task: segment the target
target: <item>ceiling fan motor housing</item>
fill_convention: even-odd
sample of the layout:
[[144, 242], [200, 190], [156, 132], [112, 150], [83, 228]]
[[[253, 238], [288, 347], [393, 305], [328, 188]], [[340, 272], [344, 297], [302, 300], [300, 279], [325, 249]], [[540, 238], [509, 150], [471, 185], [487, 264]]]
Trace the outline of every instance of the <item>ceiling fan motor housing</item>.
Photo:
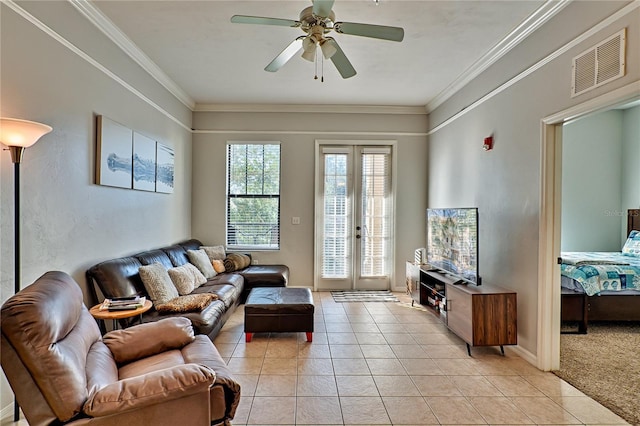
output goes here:
[[335, 15], [333, 11], [331, 11], [328, 17], [321, 17], [313, 14], [313, 7], [307, 7], [301, 11], [299, 20], [301, 24], [300, 26], [303, 31], [312, 34], [319, 33], [321, 28], [323, 34], [330, 32], [334, 26]]

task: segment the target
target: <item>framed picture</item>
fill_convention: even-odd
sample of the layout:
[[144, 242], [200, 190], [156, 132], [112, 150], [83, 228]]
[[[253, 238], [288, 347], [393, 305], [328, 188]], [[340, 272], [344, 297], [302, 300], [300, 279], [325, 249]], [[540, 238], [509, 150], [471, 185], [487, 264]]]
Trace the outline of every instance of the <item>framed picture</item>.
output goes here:
[[133, 131], [103, 116], [99, 115], [97, 119], [96, 184], [131, 189], [133, 180], [132, 178], [133, 174], [132, 160], [133, 156]]
[[174, 152], [173, 148], [164, 145], [160, 143], [156, 143], [156, 192], [167, 193], [173, 193], [174, 181]]
[[139, 133], [133, 132], [133, 189], [149, 191], [155, 191], [156, 177], [156, 141], [153, 140]]

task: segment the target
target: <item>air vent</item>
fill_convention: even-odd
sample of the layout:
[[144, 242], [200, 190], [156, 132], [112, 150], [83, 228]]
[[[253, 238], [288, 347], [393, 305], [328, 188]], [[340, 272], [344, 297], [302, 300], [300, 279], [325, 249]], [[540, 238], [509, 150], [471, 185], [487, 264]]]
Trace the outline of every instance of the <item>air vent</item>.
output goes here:
[[625, 61], [626, 29], [622, 29], [621, 31], [615, 34], [591, 48], [583, 52], [572, 60], [572, 98], [593, 89], [625, 75]]

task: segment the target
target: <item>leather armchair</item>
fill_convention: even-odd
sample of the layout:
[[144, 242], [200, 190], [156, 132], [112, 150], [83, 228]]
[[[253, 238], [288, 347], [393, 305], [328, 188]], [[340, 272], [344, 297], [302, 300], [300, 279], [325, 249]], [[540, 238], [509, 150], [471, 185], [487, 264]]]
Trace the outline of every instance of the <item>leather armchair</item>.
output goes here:
[[195, 336], [190, 322], [187, 318], [175, 317], [110, 332], [101, 337], [98, 326], [83, 302], [83, 295], [77, 283], [67, 274], [53, 271], [46, 273], [35, 282], [7, 300], [1, 310], [1, 365], [26, 418], [31, 426], [57, 424], [84, 425], [124, 425], [143, 424], [166, 425], [187, 424], [192, 425], [229, 424], [240, 398], [240, 387], [230, 376], [222, 359], [207, 336]]

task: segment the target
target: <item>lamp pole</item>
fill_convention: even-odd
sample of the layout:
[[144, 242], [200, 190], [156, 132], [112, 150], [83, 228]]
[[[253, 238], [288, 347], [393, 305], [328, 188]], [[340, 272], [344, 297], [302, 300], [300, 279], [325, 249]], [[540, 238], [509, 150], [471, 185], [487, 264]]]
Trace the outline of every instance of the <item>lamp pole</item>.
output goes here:
[[14, 285], [15, 293], [19, 292], [21, 288], [21, 260], [20, 255], [21, 251], [20, 240], [21, 242], [20, 233], [20, 165], [25, 147], [15, 146], [10, 146], [9, 148], [14, 166], [14, 250]]
[[[0, 118], [0, 142], [8, 147], [14, 167], [14, 276], [14, 288], [16, 293], [21, 290], [20, 223], [20, 166], [25, 148], [34, 144], [44, 135], [51, 132], [52, 128], [47, 125], [35, 122], [25, 120], [9, 118]], [[14, 421], [17, 422], [20, 417], [20, 408], [16, 398], [14, 398]]]

